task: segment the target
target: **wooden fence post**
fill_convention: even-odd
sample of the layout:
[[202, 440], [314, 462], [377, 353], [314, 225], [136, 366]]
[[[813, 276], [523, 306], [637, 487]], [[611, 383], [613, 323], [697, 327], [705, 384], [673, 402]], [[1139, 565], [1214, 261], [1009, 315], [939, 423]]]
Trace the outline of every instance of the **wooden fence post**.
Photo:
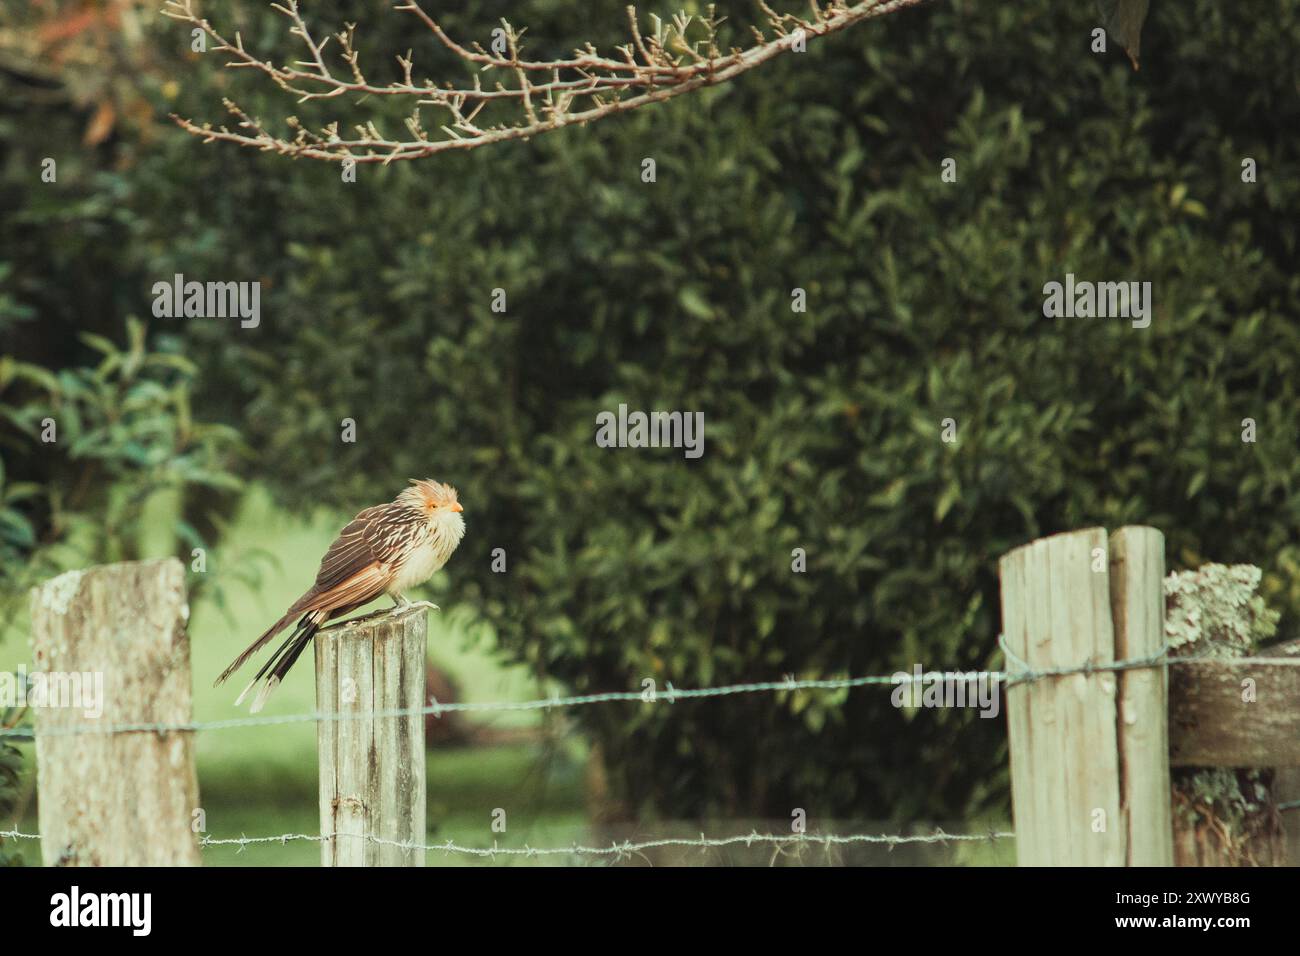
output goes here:
[[[95, 731], [114, 724], [185, 724], [192, 720], [187, 607], [183, 565], [173, 559], [123, 563], [65, 573], [31, 590], [30, 613], [35, 667], [28, 693], [34, 694], [40, 830], [44, 865], [172, 866], [200, 864], [200, 855], [191, 826], [199, 798], [190, 731], [104, 733]], [[66, 730], [84, 726], [89, 733], [67, 734]], [[40, 684], [49, 697], [42, 706]]]
[[[1045, 678], [1009, 687], [1007, 697], [1011, 774], [1018, 857], [1020, 865], [1123, 865], [1125, 858], [1125, 834], [1121, 815], [1116, 717], [1116, 673], [1102, 672]], [[1114, 662], [1114, 639], [1111, 617], [1107, 536], [1104, 529], [1094, 528], [1038, 540], [1004, 555], [1000, 565], [1004, 638], [1013, 655], [1035, 671]], [[1020, 667], [1009, 657], [1006, 669], [1013, 673]]]
[[350, 625], [319, 632], [314, 640], [318, 710], [323, 714], [340, 714], [340, 719], [323, 719], [318, 725], [322, 866], [424, 866], [424, 851], [392, 844], [424, 844], [426, 796], [424, 718], [418, 713], [402, 716], [352, 716], [401, 709], [417, 710], [425, 706], [427, 614], [424, 605], [415, 605]]
[[[1127, 866], [1170, 866], [1174, 864], [1168, 724], [1168, 666], [1119, 671], [1119, 731], [1121, 798], [1127, 842]], [[1110, 578], [1116, 659], [1139, 659], [1161, 655], [1165, 646], [1164, 615], [1164, 539], [1160, 531], [1147, 527], [1124, 527], [1110, 536]]]

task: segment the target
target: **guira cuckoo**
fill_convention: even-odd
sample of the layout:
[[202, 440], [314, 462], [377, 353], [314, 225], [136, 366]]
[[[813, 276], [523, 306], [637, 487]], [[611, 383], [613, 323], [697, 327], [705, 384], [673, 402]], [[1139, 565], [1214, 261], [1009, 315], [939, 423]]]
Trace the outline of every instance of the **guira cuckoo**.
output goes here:
[[297, 617], [297, 625], [235, 701], [237, 707], [261, 680], [261, 686], [251, 705], [251, 713], [260, 711], [270, 693], [275, 689], [325, 622], [345, 614], [387, 593], [398, 606], [410, 603], [402, 593], [423, 583], [444, 565], [464, 535], [465, 527], [455, 488], [432, 480], [415, 480], [391, 502], [362, 510], [340, 533], [323, 557], [314, 585], [295, 602], [286, 613], [235, 659], [213, 684], [219, 685]]

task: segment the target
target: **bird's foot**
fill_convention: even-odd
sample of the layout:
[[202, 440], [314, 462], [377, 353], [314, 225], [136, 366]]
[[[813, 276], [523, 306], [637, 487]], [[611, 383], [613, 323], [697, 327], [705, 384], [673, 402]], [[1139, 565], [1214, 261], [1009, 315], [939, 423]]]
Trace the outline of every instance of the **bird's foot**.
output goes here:
[[426, 608], [436, 610], [440, 609], [437, 604], [424, 600], [412, 602], [408, 601], [401, 606], [403, 610], [422, 608]]
[[422, 600], [413, 602], [403, 595], [393, 593], [392, 597], [395, 606], [394, 611], [399, 610], [405, 610], [419, 608], [439, 609], [437, 605], [431, 602]]
[[323, 631], [352, 626], [362, 622], [377, 618], [388, 614], [390, 611], [385, 609], [381, 609], [372, 612], [343, 620], [333, 622], [319, 629]]
[[367, 621], [410, 610], [420, 608], [439, 609], [437, 605], [427, 601], [419, 601], [413, 602], [406, 600], [392, 608], [378, 610], [362, 615], [331, 623], [321, 628], [321, 631], [353, 626]]

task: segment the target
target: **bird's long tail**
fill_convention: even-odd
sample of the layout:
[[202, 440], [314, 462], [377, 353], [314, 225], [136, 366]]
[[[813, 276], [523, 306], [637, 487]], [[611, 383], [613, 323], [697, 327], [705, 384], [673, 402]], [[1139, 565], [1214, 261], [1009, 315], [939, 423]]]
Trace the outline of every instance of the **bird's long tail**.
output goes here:
[[301, 614], [315, 596], [314, 591], [309, 591], [291, 606], [282, 618], [265, 631], [237, 657], [214, 681], [214, 687], [223, 683], [233, 673], [241, 667], [257, 652]]
[[256, 713], [260, 711], [272, 691], [277, 687], [308, 645], [329, 614], [324, 611], [313, 611], [303, 616], [296, 628], [265, 663], [235, 701], [235, 705], [239, 706], [251, 691], [262, 681], [250, 708], [250, 713]]

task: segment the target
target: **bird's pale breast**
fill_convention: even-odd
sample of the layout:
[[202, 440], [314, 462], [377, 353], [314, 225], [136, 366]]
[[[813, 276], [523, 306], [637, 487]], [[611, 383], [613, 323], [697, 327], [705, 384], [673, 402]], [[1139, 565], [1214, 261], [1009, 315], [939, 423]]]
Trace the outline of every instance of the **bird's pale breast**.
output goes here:
[[391, 594], [400, 594], [425, 582], [445, 564], [463, 536], [464, 526], [458, 515], [452, 514], [432, 522], [429, 531], [420, 542], [409, 550], [386, 591]]

